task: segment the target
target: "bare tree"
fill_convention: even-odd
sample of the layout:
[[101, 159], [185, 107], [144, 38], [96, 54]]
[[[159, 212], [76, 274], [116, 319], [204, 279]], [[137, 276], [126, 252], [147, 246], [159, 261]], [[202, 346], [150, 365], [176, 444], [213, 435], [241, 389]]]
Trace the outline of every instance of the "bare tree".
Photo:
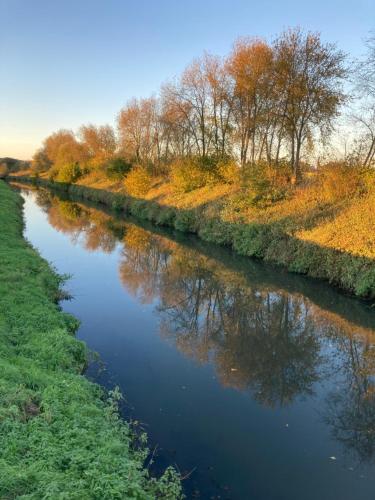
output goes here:
[[354, 113], [353, 117], [357, 125], [359, 125], [363, 131], [359, 141], [363, 150], [362, 159], [362, 163], [365, 168], [373, 165], [375, 161], [375, 37], [374, 35], [366, 41], [367, 50], [367, 54], [366, 58], [355, 65], [355, 79], [356, 89], [359, 98], [362, 103], [358, 112]]

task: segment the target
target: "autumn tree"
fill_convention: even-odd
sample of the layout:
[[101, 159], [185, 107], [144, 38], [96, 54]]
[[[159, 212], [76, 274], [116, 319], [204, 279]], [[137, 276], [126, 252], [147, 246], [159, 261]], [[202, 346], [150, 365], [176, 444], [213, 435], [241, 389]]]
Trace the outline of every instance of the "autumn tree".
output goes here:
[[260, 158], [264, 149], [264, 138], [261, 134], [266, 124], [269, 110], [272, 104], [273, 68], [273, 55], [272, 50], [265, 42], [255, 39], [242, 39], [237, 42], [227, 62], [227, 70], [233, 80], [234, 104], [234, 127], [239, 146], [241, 164], [244, 165], [249, 161], [253, 163]]
[[45, 153], [50, 161], [54, 164], [58, 161], [58, 158], [60, 154], [60, 148], [63, 146], [65, 150], [71, 146], [73, 149], [76, 145], [76, 139], [72, 131], [64, 129], [62, 129], [47, 137], [44, 142], [43, 147]]
[[365, 94], [374, 99], [375, 99], [375, 34], [372, 35], [366, 42], [367, 51], [367, 55], [364, 61], [359, 62], [356, 68], [357, 73], [359, 76], [359, 84]]
[[72, 131], [66, 130], [61, 130], [47, 137], [39, 154], [44, 156], [46, 161], [50, 162], [53, 167], [50, 174], [53, 178], [57, 178], [60, 182], [73, 182], [79, 178], [82, 173], [81, 167], [87, 162], [88, 158], [87, 152], [84, 146], [76, 138]]
[[175, 86], [174, 91], [180, 110], [184, 113], [194, 144], [194, 148], [197, 154], [202, 157], [207, 156], [210, 148], [212, 137], [212, 124], [209, 118], [210, 103], [209, 100], [209, 88], [205, 73], [204, 61], [197, 59], [184, 70], [178, 85]]
[[276, 91], [281, 98], [280, 119], [285, 119], [285, 129], [289, 139], [290, 160], [295, 180], [298, 182], [301, 177], [301, 160], [302, 148], [317, 130], [326, 135], [332, 130], [333, 119], [338, 116], [339, 108], [345, 99], [342, 89], [342, 83], [346, 73], [344, 65], [345, 55], [332, 44], [326, 44], [322, 42], [319, 34], [309, 33], [305, 34], [299, 29], [285, 31], [275, 42], [274, 47], [276, 62]]
[[161, 115], [160, 117], [164, 132], [163, 135], [164, 153], [164, 157], [168, 160], [175, 157], [180, 157], [189, 156], [192, 152], [192, 136], [190, 128], [188, 105], [181, 102], [181, 101], [174, 85], [167, 84], [162, 87], [161, 94]]
[[230, 140], [230, 136], [232, 129], [232, 120], [234, 100], [232, 82], [225, 65], [221, 58], [208, 54], [203, 57], [205, 79], [208, 85], [210, 104], [210, 112], [212, 124], [212, 134], [213, 152], [217, 158], [222, 158], [232, 153], [232, 145]]
[[156, 99], [152, 98], [146, 99], [131, 99], [120, 112], [118, 118], [118, 127], [120, 138], [120, 146], [125, 154], [138, 163], [147, 163], [154, 160], [156, 156], [157, 132], [157, 106]]
[[110, 125], [98, 126], [89, 124], [80, 128], [79, 135], [81, 139], [81, 143], [87, 154], [92, 166], [96, 167], [103, 164], [114, 156], [117, 147], [117, 143], [114, 130]]
[[[235, 179], [240, 165], [248, 183], [254, 185], [253, 177], [259, 177], [261, 186], [276, 185], [283, 178], [284, 184], [291, 179], [299, 181], [302, 175], [302, 159], [320, 137], [328, 138], [345, 97], [341, 85], [346, 74], [344, 55], [332, 44], [323, 43], [319, 34], [303, 32], [299, 29], [292, 29], [283, 33], [271, 43], [257, 38], [245, 38], [238, 40], [227, 58], [205, 54], [188, 65], [179, 78], [162, 86], [159, 97], [131, 99], [121, 110], [117, 118], [119, 142], [112, 127], [88, 125], [81, 127], [77, 139], [71, 130], [61, 130], [47, 138], [35, 161], [43, 169], [48, 167], [46, 161], [58, 167], [68, 163], [95, 167], [106, 164], [106, 172], [121, 180], [132, 164], [138, 164], [147, 170], [147, 175], [175, 171], [178, 164], [184, 165], [183, 176], [193, 175], [194, 166], [200, 185], [223, 178], [218, 171], [229, 164], [235, 165]], [[370, 39], [368, 57], [360, 69], [364, 92], [375, 100], [375, 41]], [[367, 127], [365, 165], [372, 164], [375, 156], [375, 121], [369, 113], [362, 116], [363, 128]], [[117, 161], [119, 157], [125, 162], [122, 166]], [[109, 169], [109, 163], [115, 160], [115, 164]]]
[[39, 148], [41, 149], [37, 150], [32, 159], [31, 168], [34, 173], [39, 173], [48, 171], [51, 167], [52, 166], [52, 162], [49, 158], [48, 156], [45, 148]]

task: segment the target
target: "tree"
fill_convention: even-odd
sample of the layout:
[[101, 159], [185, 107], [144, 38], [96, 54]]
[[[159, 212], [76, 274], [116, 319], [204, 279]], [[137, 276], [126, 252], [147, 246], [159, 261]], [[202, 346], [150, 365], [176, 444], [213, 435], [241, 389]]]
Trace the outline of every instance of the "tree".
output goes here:
[[0, 179], [3, 178], [4, 178], [8, 175], [9, 171], [8, 167], [6, 163], [0, 163]]
[[177, 94], [175, 85], [167, 84], [162, 87], [161, 94], [161, 121], [164, 131], [164, 157], [168, 160], [172, 157], [178, 157], [189, 156], [192, 152], [192, 136], [190, 128], [188, 105], [183, 103]]
[[120, 145], [123, 151], [130, 159], [138, 163], [146, 163], [154, 160], [157, 156], [156, 152], [157, 136], [157, 104], [156, 99], [152, 98], [146, 99], [131, 99], [120, 112], [118, 118], [118, 126], [120, 137]]
[[34, 173], [39, 173], [48, 171], [51, 167], [52, 163], [48, 156], [45, 148], [40, 148], [42, 149], [37, 150], [32, 159], [31, 168]]
[[362, 163], [364, 167], [372, 166], [375, 162], [375, 37], [374, 35], [368, 39], [366, 44], [368, 49], [366, 58], [355, 66], [356, 84], [356, 89], [361, 100], [362, 104], [358, 113], [353, 115], [355, 122], [360, 126], [363, 131], [360, 142], [363, 151], [362, 158]]
[[262, 153], [262, 146], [261, 131], [266, 122], [266, 114], [270, 105], [273, 82], [273, 56], [272, 49], [263, 41], [256, 39], [241, 39], [236, 43], [232, 52], [227, 61], [227, 70], [233, 79], [234, 105], [234, 125], [239, 142], [241, 166], [245, 165], [250, 160], [253, 165], [258, 151], [258, 158]]
[[73, 148], [77, 142], [74, 135], [72, 131], [64, 129], [62, 129], [47, 137], [44, 142], [43, 147], [46, 155], [51, 163], [55, 164], [59, 155], [59, 151], [61, 146], [67, 148], [73, 144]]
[[299, 28], [284, 32], [274, 43], [276, 63], [276, 91], [282, 98], [281, 114], [280, 118], [285, 120], [285, 127], [289, 140], [291, 164], [295, 181], [299, 181], [301, 177], [301, 160], [302, 148], [318, 128], [324, 134], [328, 134], [332, 129], [333, 120], [338, 114], [339, 108], [345, 99], [342, 89], [342, 83], [346, 73], [344, 65], [345, 55], [332, 44], [324, 44], [321, 40], [320, 35], [311, 33], [304, 34]]
[[358, 80], [358, 84], [361, 89], [365, 95], [370, 96], [375, 100], [375, 34], [371, 35], [366, 42], [367, 52], [367, 57], [357, 65], [356, 70], [357, 75], [359, 76]]
[[[318, 137], [328, 138], [345, 97], [341, 85], [346, 74], [344, 55], [332, 44], [324, 44], [318, 34], [304, 33], [299, 29], [292, 29], [283, 33], [271, 43], [255, 38], [244, 38], [237, 41], [227, 59], [207, 54], [193, 61], [174, 82], [163, 85], [159, 97], [130, 99], [117, 116], [119, 145], [112, 127], [87, 125], [79, 130], [79, 142], [70, 130], [61, 130], [47, 138], [43, 148], [48, 160], [54, 164], [68, 160], [95, 167], [108, 164], [109, 160], [122, 156], [128, 163], [141, 165], [156, 174], [169, 172], [180, 160], [197, 161], [202, 167], [202, 179], [213, 164], [216, 169], [218, 164], [228, 160], [239, 162], [246, 174], [242, 179], [250, 179], [251, 174], [260, 173], [261, 181], [266, 174], [276, 185], [282, 176], [284, 182], [299, 181], [302, 174], [301, 160], [308, 150], [313, 148]], [[366, 91], [375, 94], [374, 74], [375, 42], [370, 40], [369, 58], [361, 65]], [[369, 165], [374, 160], [375, 146], [372, 122], [366, 121], [368, 151], [364, 162]]]
[[99, 166], [112, 158], [116, 151], [117, 143], [114, 130], [108, 125], [98, 127], [94, 125], [90, 124], [80, 128], [79, 134], [81, 138], [81, 143], [86, 150], [91, 163], [94, 166]]
[[231, 154], [230, 133], [232, 129], [231, 121], [233, 110], [233, 95], [232, 82], [224, 64], [221, 58], [206, 53], [203, 59], [203, 65], [204, 77], [207, 83], [209, 99], [209, 120], [212, 124], [212, 129], [211, 133], [212, 137], [213, 154], [219, 159]]

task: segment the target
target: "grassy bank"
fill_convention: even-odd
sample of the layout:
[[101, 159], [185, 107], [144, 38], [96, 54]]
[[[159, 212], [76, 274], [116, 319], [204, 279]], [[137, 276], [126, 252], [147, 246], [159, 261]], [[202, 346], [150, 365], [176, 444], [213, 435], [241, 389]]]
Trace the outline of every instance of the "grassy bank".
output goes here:
[[[238, 254], [262, 259], [285, 267], [290, 271], [325, 280], [342, 289], [363, 298], [375, 299], [375, 244], [373, 240], [374, 220], [372, 214], [375, 203], [375, 192], [352, 202], [322, 202], [314, 192], [308, 192], [265, 208], [248, 207], [242, 204], [238, 194], [229, 186], [207, 187], [180, 195], [173, 192], [167, 184], [153, 187], [143, 198], [135, 198], [125, 194], [117, 184], [107, 185], [102, 189], [88, 185], [53, 183], [45, 179], [37, 179], [39, 183], [69, 192], [73, 196], [77, 196], [121, 210], [159, 225], [168, 226], [180, 231], [195, 233], [204, 240], [233, 248]], [[18, 180], [30, 180], [30, 178], [19, 176]], [[352, 221], [358, 222], [355, 228]]]
[[0, 499], [21, 498], [117, 499], [179, 498], [180, 485], [173, 470], [168, 470], [161, 479], [152, 479], [144, 465], [148, 450], [135, 446], [141, 436], [136, 437], [128, 424], [118, 417], [115, 392], [106, 398], [98, 386], [90, 382], [81, 374], [87, 360], [86, 346], [73, 336], [78, 324], [74, 318], [62, 312], [56, 303], [60, 297], [62, 280], [22, 237], [22, 210], [21, 197], [0, 181], [0, 348], [1, 352], [0, 369], [0, 430], [2, 438], [0, 453]]

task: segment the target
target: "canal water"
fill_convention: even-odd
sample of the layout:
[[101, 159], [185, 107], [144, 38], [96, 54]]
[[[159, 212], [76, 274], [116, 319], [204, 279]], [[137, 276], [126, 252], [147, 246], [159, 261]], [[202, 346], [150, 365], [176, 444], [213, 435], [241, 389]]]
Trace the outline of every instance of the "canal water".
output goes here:
[[77, 335], [96, 353], [86, 375], [109, 389], [118, 386], [126, 397], [121, 407], [122, 414], [147, 432], [154, 457], [153, 469], [156, 473], [171, 464], [181, 472], [187, 498], [270, 500], [374, 500], [375, 493], [375, 310], [368, 304], [346, 297], [325, 284], [289, 274], [280, 269], [234, 255], [228, 250], [204, 244], [197, 239], [116, 216], [92, 206], [63, 199], [45, 190], [34, 191], [24, 188], [25, 236], [58, 271], [71, 276], [65, 287], [74, 298], [61, 305], [82, 321]]

